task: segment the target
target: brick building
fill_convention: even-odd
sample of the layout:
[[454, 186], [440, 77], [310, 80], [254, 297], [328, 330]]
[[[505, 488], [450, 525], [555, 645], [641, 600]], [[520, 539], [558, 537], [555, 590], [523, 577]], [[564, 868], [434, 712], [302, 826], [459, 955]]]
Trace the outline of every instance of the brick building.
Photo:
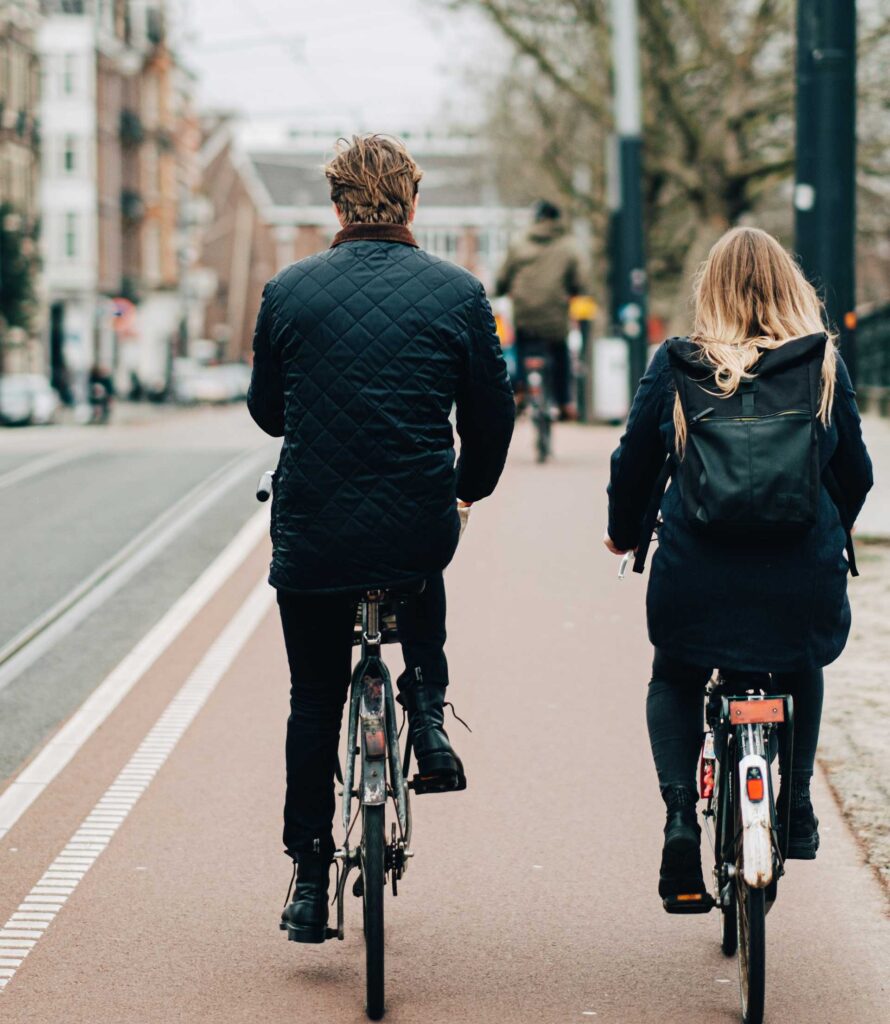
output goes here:
[[[206, 141], [202, 152], [203, 192], [209, 205], [200, 261], [209, 282], [205, 313], [205, 334], [221, 344], [223, 358], [249, 358], [255, 318], [264, 283], [282, 267], [327, 247], [338, 229], [323, 172], [324, 150], [337, 134], [292, 132], [281, 145], [239, 144], [237, 130], [225, 119], [206, 125]], [[422, 248], [467, 267], [490, 287], [511, 235], [527, 222], [528, 211], [501, 205], [483, 151], [470, 137], [403, 136], [424, 171], [419, 209], [413, 231]]]
[[164, 390], [170, 356], [179, 343], [187, 298], [183, 293], [185, 232], [194, 184], [199, 140], [191, 107], [192, 80], [169, 45], [164, 0], [44, 0], [40, 43], [45, 85], [42, 106], [47, 156], [43, 169], [44, 255], [50, 313], [50, 352], [54, 378], [70, 375], [81, 380], [94, 360], [113, 368], [122, 386], [137, 379], [152, 390]]
[[[39, 218], [40, 141], [38, 120], [40, 75], [36, 46], [36, 32], [39, 22], [39, 0], [0, 0], [0, 205], [1, 261], [4, 253], [24, 266], [31, 262], [35, 252]], [[28, 334], [39, 325], [33, 303], [21, 303], [13, 296], [11, 283], [7, 295], [9, 301], [0, 308], [0, 321], [5, 313], [22, 322], [12, 325], [20, 329], [8, 332], [6, 323], [0, 323], [0, 372], [39, 369], [41, 348]], [[26, 275], [35, 291], [38, 285], [35, 264]]]

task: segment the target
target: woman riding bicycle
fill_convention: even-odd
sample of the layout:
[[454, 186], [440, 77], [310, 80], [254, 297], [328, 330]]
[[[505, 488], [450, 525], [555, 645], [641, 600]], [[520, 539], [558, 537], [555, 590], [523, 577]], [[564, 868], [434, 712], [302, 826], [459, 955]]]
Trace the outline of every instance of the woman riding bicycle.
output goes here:
[[[673, 339], [658, 349], [635, 397], [625, 433], [612, 457], [606, 548], [619, 555], [647, 541], [655, 485], [668, 456], [672, 481], [662, 500], [658, 550], [653, 558], [647, 597], [648, 629], [656, 653], [647, 698], [647, 721], [654, 760], [667, 813], [659, 885], [661, 898], [706, 891], [702, 875], [695, 775], [702, 737], [703, 689], [716, 666], [735, 679], [763, 680], [772, 672], [772, 691], [792, 694], [796, 715], [791, 777], [782, 777], [778, 802], [781, 810], [790, 803], [789, 858], [813, 859], [818, 847], [818, 821], [813, 812], [810, 791], [823, 699], [823, 667], [841, 655], [850, 629], [845, 544], [873, 480], [849, 374], [825, 329], [823, 304], [790, 255], [767, 233], [753, 228], [736, 228], [717, 241], [696, 280], [694, 330], [689, 339]], [[778, 365], [801, 374], [813, 411], [803, 457], [816, 444], [811, 488], [812, 526], [779, 534], [754, 530], [723, 535], [705, 530], [689, 514], [691, 496], [680, 487], [689, 446], [709, 414], [719, 429], [720, 414], [740, 402], [742, 432], [712, 431], [715, 452], [742, 436], [753, 437], [754, 408], [772, 385], [766, 374]], [[688, 488], [732, 485], [731, 472], [717, 460], [704, 465]], [[787, 447], [778, 441], [760, 449], [769, 469], [789, 457]], [[707, 407], [688, 423], [677, 385]], [[800, 401], [787, 400], [799, 408], [775, 416], [801, 417]], [[789, 495], [777, 494], [779, 507]]]

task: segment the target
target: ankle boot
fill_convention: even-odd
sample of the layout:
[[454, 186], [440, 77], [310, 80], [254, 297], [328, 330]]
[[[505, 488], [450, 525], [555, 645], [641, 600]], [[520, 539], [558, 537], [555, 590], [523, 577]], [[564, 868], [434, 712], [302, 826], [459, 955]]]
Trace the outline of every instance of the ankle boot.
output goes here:
[[282, 912], [280, 928], [287, 931], [289, 941], [315, 944], [324, 942], [326, 938], [328, 918], [328, 901], [330, 860], [315, 852], [307, 854], [301, 854], [296, 869], [296, 886], [293, 899]]
[[680, 786], [668, 786], [661, 791], [667, 810], [658, 892], [663, 899], [685, 894], [706, 892], [702, 873], [700, 843], [701, 831], [696, 818], [697, 793], [693, 789]]
[[417, 772], [413, 781], [413, 787], [416, 793], [461, 790], [466, 788], [466, 779], [462, 763], [452, 747], [444, 727], [444, 715], [445, 685], [428, 682], [424, 679], [421, 671], [418, 667], [411, 676], [407, 671], [400, 681], [400, 700], [407, 709], [410, 736], [417, 763]]
[[790, 786], [782, 779], [776, 805], [776, 812], [779, 830], [783, 830], [786, 810], [790, 801], [789, 835], [788, 840], [787, 859], [815, 860], [820, 841], [818, 829], [818, 820], [813, 811], [810, 793], [810, 781], [809, 777], [799, 778], [792, 774]]

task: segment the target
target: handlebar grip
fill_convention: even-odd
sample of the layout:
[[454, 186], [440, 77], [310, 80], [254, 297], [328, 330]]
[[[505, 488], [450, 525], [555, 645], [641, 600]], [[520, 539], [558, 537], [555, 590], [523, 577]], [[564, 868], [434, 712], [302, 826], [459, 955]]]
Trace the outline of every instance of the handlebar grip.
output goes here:
[[266, 502], [271, 495], [273, 486], [274, 471], [268, 469], [262, 475], [258, 483], [256, 491], [256, 499], [261, 502]]

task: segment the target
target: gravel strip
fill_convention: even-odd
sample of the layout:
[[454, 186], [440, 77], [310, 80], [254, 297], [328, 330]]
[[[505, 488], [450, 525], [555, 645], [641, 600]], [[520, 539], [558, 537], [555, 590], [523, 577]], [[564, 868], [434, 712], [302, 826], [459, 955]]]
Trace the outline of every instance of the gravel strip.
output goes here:
[[862, 576], [851, 581], [849, 590], [853, 611], [853, 627], [845, 654], [827, 670], [826, 696], [820, 741], [819, 756], [845, 817], [862, 846], [865, 857], [883, 883], [890, 909], [890, 749], [887, 730], [890, 725], [890, 630], [887, 625], [890, 608], [890, 546], [860, 543], [856, 554]]

